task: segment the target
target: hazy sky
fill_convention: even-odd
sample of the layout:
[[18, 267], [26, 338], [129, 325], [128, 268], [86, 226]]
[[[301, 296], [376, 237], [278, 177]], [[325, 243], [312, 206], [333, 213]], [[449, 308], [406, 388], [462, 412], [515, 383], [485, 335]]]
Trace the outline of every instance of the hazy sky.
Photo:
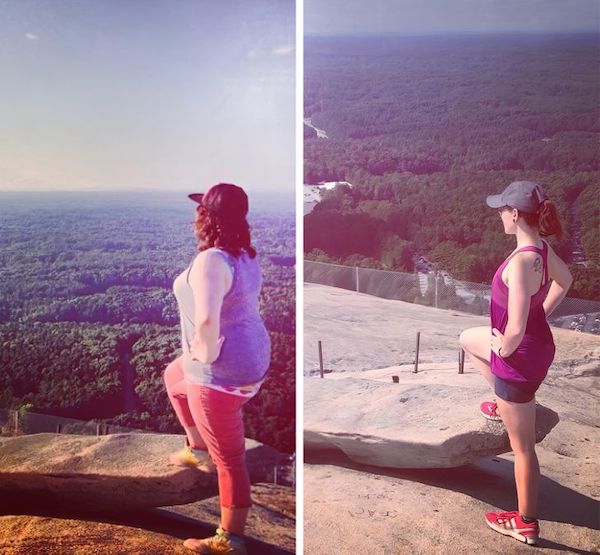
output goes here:
[[375, 33], [426, 34], [436, 33], [479, 32], [515, 32], [598, 31], [600, 24], [600, 0], [326, 0], [305, 0], [304, 19], [305, 34], [321, 34], [325, 35]]
[[232, 181], [255, 191], [292, 190], [294, 185], [295, 36], [293, 0], [84, 0], [0, 0], [0, 190], [174, 188], [197, 191], [217, 181]]

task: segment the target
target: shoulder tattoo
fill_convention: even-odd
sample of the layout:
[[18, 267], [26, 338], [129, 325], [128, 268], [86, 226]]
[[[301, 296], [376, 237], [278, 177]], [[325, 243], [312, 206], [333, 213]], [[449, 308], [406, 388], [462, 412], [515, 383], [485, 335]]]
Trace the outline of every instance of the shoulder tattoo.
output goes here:
[[541, 272], [541, 259], [538, 257], [536, 257], [533, 264], [533, 268], [535, 272]]

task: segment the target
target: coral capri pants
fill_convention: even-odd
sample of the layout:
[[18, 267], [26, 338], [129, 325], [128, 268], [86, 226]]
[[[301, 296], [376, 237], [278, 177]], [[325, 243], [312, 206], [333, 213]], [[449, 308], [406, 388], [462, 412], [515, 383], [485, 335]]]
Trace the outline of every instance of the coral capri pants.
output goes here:
[[187, 383], [184, 378], [182, 363], [181, 356], [168, 365], [164, 373], [164, 378], [169, 398], [180, 422], [185, 427], [196, 426], [217, 469], [220, 501], [221, 506], [232, 508], [246, 508], [251, 506], [250, 481], [245, 459], [245, 446], [242, 407], [248, 399], [240, 396], [225, 393], [197, 384]]

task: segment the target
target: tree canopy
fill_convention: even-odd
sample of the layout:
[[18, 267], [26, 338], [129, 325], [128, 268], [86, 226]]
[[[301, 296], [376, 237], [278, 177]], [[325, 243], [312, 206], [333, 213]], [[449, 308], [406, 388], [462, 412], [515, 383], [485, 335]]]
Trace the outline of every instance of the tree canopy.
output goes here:
[[[0, 195], [0, 345], [0, 407], [9, 408], [32, 402], [33, 411], [80, 419], [103, 419], [116, 424], [172, 433], [182, 432], [165, 392], [162, 374], [167, 365], [181, 353], [179, 319], [172, 284], [175, 277], [187, 267], [197, 252], [192, 226], [193, 208], [179, 208], [159, 203], [149, 194], [147, 199], [96, 200], [86, 197], [84, 206], [72, 206], [66, 194], [54, 193], [51, 207], [29, 195]], [[247, 435], [289, 453], [295, 449], [295, 307], [294, 214], [250, 214], [252, 241], [256, 247], [263, 272], [260, 308], [272, 341], [270, 374], [257, 397], [248, 404], [245, 417]]]
[[315, 126], [326, 131], [328, 140], [305, 134], [305, 184], [343, 180], [353, 184], [324, 192], [322, 201], [305, 217], [305, 251], [307, 258], [353, 265], [367, 265], [401, 271], [413, 271], [413, 255], [423, 256], [458, 279], [489, 283], [495, 269], [512, 248], [494, 211], [485, 206], [485, 196], [501, 192], [511, 181], [526, 179], [541, 182], [558, 208], [565, 232], [562, 241], [551, 240], [554, 249], [570, 263], [576, 281], [569, 295], [592, 299], [600, 299], [600, 157], [598, 145], [600, 118], [597, 39], [590, 35], [564, 36], [553, 35], [525, 36], [481, 36], [411, 37], [308, 37], [305, 44], [305, 114]]

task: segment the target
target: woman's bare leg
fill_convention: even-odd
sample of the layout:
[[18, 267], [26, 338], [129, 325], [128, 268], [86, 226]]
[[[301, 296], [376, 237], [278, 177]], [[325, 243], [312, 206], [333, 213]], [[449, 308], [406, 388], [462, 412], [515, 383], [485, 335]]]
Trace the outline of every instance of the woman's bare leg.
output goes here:
[[196, 426], [183, 426], [187, 436], [190, 445], [193, 449], [204, 450], [208, 450]]
[[239, 536], [243, 535], [249, 511], [249, 508], [232, 508], [221, 506], [221, 528]]
[[509, 402], [502, 399], [497, 400], [499, 408], [502, 414], [502, 419], [506, 427], [513, 452], [515, 457], [514, 470], [518, 501], [519, 513], [530, 518], [537, 518], [537, 508], [538, 488], [540, 473], [539, 465], [535, 450], [536, 438], [536, 404], [534, 399], [526, 403], [519, 403]]
[[494, 387], [494, 377], [490, 369], [491, 335], [491, 329], [487, 326], [481, 326], [467, 329], [460, 334], [459, 341], [461, 346], [468, 355], [474, 365], [481, 373], [491, 386]]

